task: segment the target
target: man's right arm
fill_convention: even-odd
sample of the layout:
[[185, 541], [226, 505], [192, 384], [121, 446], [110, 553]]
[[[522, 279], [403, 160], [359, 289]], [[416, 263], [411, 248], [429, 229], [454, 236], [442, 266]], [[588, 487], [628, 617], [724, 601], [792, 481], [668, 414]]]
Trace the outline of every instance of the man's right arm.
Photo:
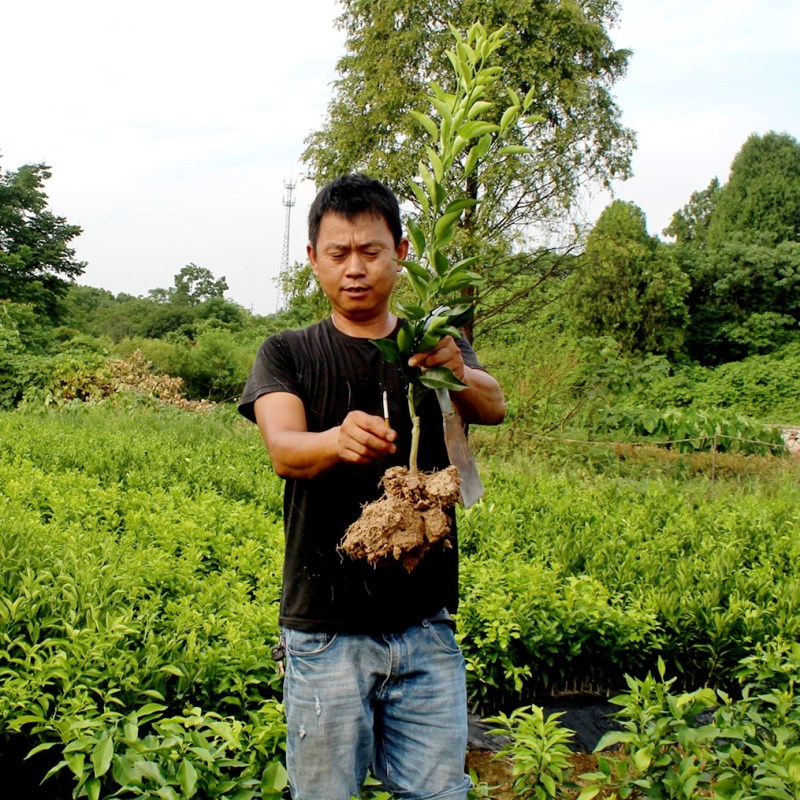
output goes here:
[[254, 411], [257, 423], [276, 473], [283, 478], [312, 478], [340, 463], [364, 464], [396, 451], [394, 431], [387, 428], [382, 417], [370, 415], [360, 411], [349, 412], [342, 424], [321, 432], [308, 432], [303, 401], [296, 395], [286, 392], [272, 392], [260, 396], [254, 403]]

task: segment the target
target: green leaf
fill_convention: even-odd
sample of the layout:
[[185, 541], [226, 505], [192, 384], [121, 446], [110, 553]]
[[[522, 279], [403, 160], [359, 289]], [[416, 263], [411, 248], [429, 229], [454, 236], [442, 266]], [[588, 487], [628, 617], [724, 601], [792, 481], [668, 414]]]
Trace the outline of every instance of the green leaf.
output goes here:
[[414, 353], [426, 353], [434, 349], [444, 336], [443, 332], [439, 330], [434, 330], [425, 333], [419, 340], [414, 348]]
[[474, 207], [480, 204], [480, 200], [472, 198], [461, 198], [452, 201], [446, 206], [444, 213], [446, 214], [458, 211], [462, 211], [468, 208]]
[[84, 770], [85, 760], [83, 753], [79, 753], [67, 759], [67, 765], [69, 768], [78, 779], [82, 778]]
[[370, 341], [380, 350], [385, 360], [390, 363], [400, 363], [400, 351], [396, 342], [390, 339], [371, 339]]
[[433, 119], [429, 116], [416, 110], [410, 110], [409, 114], [417, 123], [421, 125], [430, 136], [435, 139], [438, 137], [438, 129]]
[[404, 356], [411, 356], [414, 338], [412, 326], [408, 320], [405, 320], [398, 332], [397, 337], [397, 345], [400, 354]]
[[463, 327], [472, 317], [474, 313], [474, 308], [472, 304], [466, 303], [451, 307], [446, 313], [448, 320], [448, 324], [458, 328]]
[[429, 203], [424, 191], [416, 182], [410, 180], [409, 185], [418, 202], [423, 213], [427, 214], [429, 211]]
[[481, 276], [473, 272], [460, 272], [449, 276], [442, 281], [441, 289], [443, 293], [447, 294], [471, 287], [478, 286], [483, 280]]
[[448, 102], [446, 93], [442, 92], [441, 96], [437, 94], [430, 96], [430, 100], [438, 112], [441, 118], [443, 123], [452, 123], [452, 108], [450, 102]]
[[505, 131], [518, 117], [518, 109], [514, 106], [509, 106], [503, 113], [500, 124], [500, 130]]
[[446, 199], [446, 192], [443, 185], [440, 183], [435, 183], [433, 187], [433, 191], [432, 193], [435, 204], [437, 208], [443, 205]]
[[177, 775], [178, 780], [185, 798], [190, 798], [195, 794], [198, 775], [196, 770], [192, 763], [188, 759], [184, 758], [178, 770]]
[[482, 121], [472, 121], [464, 124], [459, 131], [460, 135], [468, 139], [474, 139], [497, 132], [499, 128], [498, 124]]
[[101, 785], [101, 781], [97, 778], [89, 778], [84, 785], [84, 789], [88, 800], [99, 800]]
[[513, 87], [506, 87], [506, 93], [513, 107], [517, 109], [521, 108], [522, 102], [518, 93]]
[[601, 751], [620, 743], [628, 743], [634, 741], [635, 735], [627, 731], [609, 731], [601, 737], [595, 748], [595, 752]]
[[433, 276], [422, 266], [416, 262], [404, 260], [398, 260], [399, 264], [406, 269], [408, 273], [412, 275], [418, 280], [425, 284], [429, 283]]
[[114, 749], [114, 744], [112, 736], [107, 732], [97, 744], [93, 750], [92, 755], [92, 761], [95, 777], [100, 777], [108, 771], [113, 757]]
[[462, 269], [466, 267], [476, 263], [480, 260], [480, 256], [470, 256], [458, 262], [451, 267], [453, 271]]
[[416, 320], [425, 317], [426, 313], [422, 306], [417, 304], [397, 302], [396, 304], [396, 308], [400, 315], [405, 318], [411, 320]]
[[29, 759], [38, 753], [49, 749], [58, 743], [54, 741], [41, 743], [36, 746], [26, 753], [25, 760]]
[[637, 770], [642, 773], [647, 771], [652, 761], [652, 757], [649, 749], [643, 747], [637, 750], [633, 755], [633, 762]]
[[473, 103], [468, 112], [467, 115], [468, 120], [472, 120], [490, 109], [494, 106], [494, 103], [484, 100]]
[[421, 374], [419, 381], [425, 386], [430, 389], [435, 389], [442, 388], [450, 390], [459, 391], [467, 388], [467, 385], [460, 381], [449, 368], [443, 367], [432, 367]]
[[138, 761], [134, 766], [135, 773], [136, 773], [141, 777], [145, 777], [155, 782], [160, 787], [165, 785], [165, 780], [158, 764], [154, 762], [146, 761]]
[[477, 145], [474, 145], [470, 150], [465, 161], [463, 170], [465, 178], [472, 174], [479, 163], [478, 149]]
[[428, 280], [422, 281], [411, 272], [407, 271], [406, 275], [413, 291], [421, 302], [426, 302], [428, 298], [428, 293], [429, 284]]
[[421, 381], [417, 380], [412, 384], [412, 395], [414, 406], [418, 409], [429, 389]]
[[[456, 209], [456, 210], [445, 213], [437, 220], [434, 229], [434, 234], [437, 240], [443, 240], [452, 238], [453, 230], [462, 213], [462, 209]], [[441, 246], [441, 241], [436, 242]]]
[[533, 153], [533, 149], [527, 146], [521, 145], [507, 145], [500, 148], [497, 152], [498, 157], [506, 155], [520, 155]]
[[279, 797], [288, 784], [288, 775], [284, 766], [280, 761], [274, 761], [265, 768], [262, 778], [261, 785], [262, 794], [266, 797], [277, 796]]
[[421, 258], [424, 254], [426, 246], [426, 239], [423, 231], [415, 219], [409, 218], [406, 225], [408, 232], [410, 238], [418, 257]]
[[524, 110], [528, 109], [532, 103], [535, 97], [537, 86], [535, 82], [529, 89], [522, 103], [522, 106]]
[[482, 137], [477, 144], [478, 154], [478, 158], [482, 159], [486, 156], [488, 152], [491, 147], [492, 141], [492, 136], [488, 133]]
[[167, 709], [167, 706], [163, 704], [153, 703], [148, 703], [136, 710], [136, 716], [141, 717], [159, 713]]
[[426, 150], [428, 155], [429, 162], [433, 171], [433, 175], [438, 183], [443, 183], [444, 169], [442, 161], [440, 157], [433, 148], [427, 146]]
[[421, 177], [428, 196], [433, 199], [434, 203], [436, 203], [436, 183], [430, 171], [424, 162], [420, 161], [419, 164], [420, 177]]
[[443, 276], [447, 274], [450, 267], [449, 260], [443, 252], [437, 249], [434, 249], [431, 254], [433, 266], [439, 276]]

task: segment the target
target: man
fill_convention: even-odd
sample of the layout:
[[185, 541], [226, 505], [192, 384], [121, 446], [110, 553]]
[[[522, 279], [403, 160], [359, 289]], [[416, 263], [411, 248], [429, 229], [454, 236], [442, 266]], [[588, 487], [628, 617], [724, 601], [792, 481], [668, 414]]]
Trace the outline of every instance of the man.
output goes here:
[[[380, 495], [379, 481], [387, 467], [408, 462], [411, 426], [401, 371], [386, 362], [370, 339], [396, 336], [399, 325], [389, 303], [407, 248], [396, 197], [379, 182], [358, 174], [342, 176], [321, 190], [310, 208], [308, 258], [333, 311], [322, 323], [270, 337], [261, 348], [240, 402], [240, 412], [258, 424], [276, 473], [286, 479], [284, 510], [286, 539], [280, 617], [286, 653], [284, 694], [287, 722], [287, 764], [293, 800], [345, 800], [359, 795], [368, 767], [398, 799], [467, 798], [470, 781], [464, 774], [467, 728], [464, 661], [453, 635], [450, 614], [457, 606], [457, 549], [438, 546], [409, 574], [399, 563], [376, 568], [341, 555], [337, 548], [348, 526], [358, 518], [362, 506]], [[468, 343], [447, 337], [432, 351], [412, 357], [410, 364], [423, 368], [448, 366], [469, 388], [452, 395], [453, 403], [465, 421], [498, 424], [505, 414], [504, 396], [496, 380], [482, 369]], [[441, 415], [434, 394], [429, 392], [421, 410], [420, 469], [447, 467]], [[386, 426], [383, 410], [384, 391], [388, 398], [391, 427]]]

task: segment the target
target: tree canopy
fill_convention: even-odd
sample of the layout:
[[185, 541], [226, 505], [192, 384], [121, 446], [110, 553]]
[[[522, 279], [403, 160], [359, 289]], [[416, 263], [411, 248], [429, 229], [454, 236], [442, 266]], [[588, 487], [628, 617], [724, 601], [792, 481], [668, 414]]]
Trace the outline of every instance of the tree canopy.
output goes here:
[[665, 235], [674, 237], [678, 243], [693, 243], [697, 245], [703, 245], [707, 242], [708, 228], [720, 194], [721, 188], [719, 179], [715, 177], [710, 182], [706, 189], [693, 192], [688, 203], [679, 210], [674, 213], [670, 224], [664, 231]]
[[732, 162], [729, 179], [720, 192], [709, 225], [709, 240], [713, 243], [723, 242], [735, 233], [757, 235], [761, 240], [776, 244], [785, 241], [800, 242], [800, 142], [786, 133], [769, 132], [762, 136], [755, 134], [750, 136]]
[[157, 302], [169, 302], [181, 305], [196, 306], [212, 298], [224, 299], [224, 292], [229, 289], [225, 276], [215, 280], [213, 273], [207, 268], [199, 266], [193, 263], [189, 263], [180, 270], [173, 278], [173, 287], [166, 289], [157, 288], [149, 292], [149, 297]]
[[[570, 208], [586, 184], [627, 177], [635, 136], [623, 126], [611, 90], [626, 69], [630, 52], [615, 47], [609, 34], [618, 10], [617, 0], [458, 0], [343, 0], [339, 26], [347, 33], [346, 53], [338, 63], [339, 74], [325, 124], [307, 138], [303, 158], [318, 185], [349, 171], [365, 171], [387, 182], [403, 198], [417, 206], [408, 182], [417, 175], [419, 157], [426, 147], [426, 133], [410, 112], [429, 112], [428, 83], [432, 81], [452, 92], [455, 78], [445, 51], [454, 45], [449, 25], [465, 32], [478, 20], [490, 31], [507, 25], [505, 42], [496, 59], [511, 78], [484, 99], [495, 106], [481, 109], [482, 118], [499, 121], [511, 93], [532, 99], [526, 117], [505, 141], [528, 148], [485, 163], [452, 192], [456, 196], [480, 199], [481, 205], [463, 219], [455, 247], [460, 256], [481, 256], [485, 278], [499, 277], [500, 283], [484, 287], [482, 300], [492, 295], [506, 307], [510, 296], [501, 287], [518, 283], [512, 303], [526, 301], [549, 273], [542, 267], [553, 260], [538, 258], [542, 246], [559, 249], [562, 231], [544, 242], [543, 229]], [[491, 308], [495, 321], [504, 318]], [[574, 242], [574, 230], [569, 228], [568, 237]], [[483, 319], [480, 307], [475, 320]]]
[[800, 319], [800, 142], [787, 134], [773, 132], [749, 137], [732, 162], [728, 182], [721, 186], [715, 178], [705, 190], [692, 193], [689, 203], [676, 213], [665, 233], [675, 237], [674, 255], [692, 282], [688, 301], [690, 317], [686, 339], [688, 355], [704, 364], [718, 364], [770, 351], [797, 336]]
[[387, 181], [403, 196], [408, 196], [406, 180], [414, 176], [424, 135], [407, 112], [411, 110], [427, 111], [425, 98], [428, 82], [433, 79], [448, 89], [453, 79], [445, 52], [452, 44], [448, 24], [465, 31], [478, 19], [491, 31], [507, 24], [509, 33], [501, 57], [508, 74], [517, 78], [508, 86], [522, 96], [533, 93], [531, 111], [545, 119], [540, 125], [521, 129], [519, 135], [534, 152], [507, 159], [486, 184], [516, 222], [547, 211], [552, 205], [567, 205], [585, 180], [619, 178], [628, 174], [633, 135], [620, 124], [620, 114], [609, 89], [625, 72], [630, 51], [615, 48], [606, 29], [616, 20], [617, 0], [491, 0], [345, 0], [338, 24], [347, 33], [346, 54], [338, 63], [339, 74], [325, 125], [308, 137], [304, 159], [318, 184], [355, 169], [363, 169]]
[[675, 355], [680, 352], [687, 318], [685, 298], [689, 290], [689, 280], [656, 238], [648, 235], [644, 213], [634, 204], [618, 200], [611, 203], [602, 213], [588, 238], [580, 269], [574, 275], [570, 298], [572, 310], [580, 332], [594, 336], [609, 335], [616, 339], [626, 353]]
[[0, 171], [0, 299], [32, 304], [39, 312], [51, 317], [58, 316], [58, 301], [74, 278], [82, 274], [86, 263], [75, 260], [75, 252], [69, 243], [81, 233], [81, 228], [52, 213], [48, 208], [48, 198], [43, 187], [52, 174], [46, 164], [28, 164], [14, 171]]

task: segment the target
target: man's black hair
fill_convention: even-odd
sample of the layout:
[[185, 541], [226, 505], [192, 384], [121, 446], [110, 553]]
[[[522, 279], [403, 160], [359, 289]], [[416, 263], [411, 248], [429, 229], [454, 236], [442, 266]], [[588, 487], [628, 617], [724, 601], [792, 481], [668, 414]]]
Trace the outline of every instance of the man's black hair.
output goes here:
[[362, 214], [383, 217], [393, 237], [396, 247], [402, 239], [402, 225], [398, 200], [392, 191], [381, 182], [361, 173], [345, 174], [334, 180], [319, 191], [309, 210], [308, 219], [309, 244], [315, 249], [322, 218], [328, 212], [340, 215], [349, 221]]

